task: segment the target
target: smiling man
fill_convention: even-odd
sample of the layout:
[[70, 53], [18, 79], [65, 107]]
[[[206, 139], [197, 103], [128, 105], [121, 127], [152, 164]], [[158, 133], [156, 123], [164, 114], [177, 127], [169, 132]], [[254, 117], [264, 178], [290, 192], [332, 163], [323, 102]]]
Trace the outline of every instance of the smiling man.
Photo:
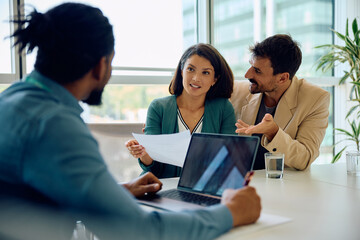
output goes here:
[[235, 83], [231, 100], [238, 118], [236, 132], [240, 134], [251, 134], [261, 136], [261, 143], [253, 169], [265, 169], [264, 152], [281, 152], [285, 154], [285, 165], [300, 170], [307, 169], [319, 155], [320, 145], [324, 137], [328, 122], [330, 94], [321, 88], [311, 84], [303, 79], [298, 79], [295, 75], [301, 63], [302, 57], [301, 51], [297, 43], [288, 35], [279, 34], [270, 37], [250, 48], [252, 55], [249, 68], [245, 75], [249, 82], [242, 81]]

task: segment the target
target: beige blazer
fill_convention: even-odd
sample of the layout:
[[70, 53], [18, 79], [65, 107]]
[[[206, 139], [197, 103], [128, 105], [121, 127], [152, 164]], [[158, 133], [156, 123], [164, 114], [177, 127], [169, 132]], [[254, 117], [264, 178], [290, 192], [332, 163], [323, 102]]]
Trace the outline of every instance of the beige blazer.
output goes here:
[[[294, 77], [290, 86], [281, 98], [276, 109], [274, 120], [279, 127], [279, 131], [270, 143], [263, 135], [260, 144], [270, 152], [281, 152], [285, 154], [285, 165], [299, 170], [303, 170], [309, 167], [314, 160], [319, 156], [319, 151], [320, 145], [324, 137], [328, 123], [330, 96], [328, 92], [317, 86], [313, 85], [302, 79], [298, 79]], [[255, 122], [262, 98], [262, 94], [250, 94], [248, 89], [249, 85], [249, 81], [235, 81], [233, 93], [230, 100], [233, 105], [237, 119], [239, 119], [252, 126]]]

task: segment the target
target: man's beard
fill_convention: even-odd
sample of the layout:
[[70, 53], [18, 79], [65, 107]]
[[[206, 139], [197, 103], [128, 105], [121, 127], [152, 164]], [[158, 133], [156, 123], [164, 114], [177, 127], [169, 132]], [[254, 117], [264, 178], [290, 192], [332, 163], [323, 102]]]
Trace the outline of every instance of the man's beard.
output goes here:
[[83, 102], [93, 106], [98, 106], [102, 104], [102, 94], [104, 89], [99, 89], [101, 90], [96, 89], [94, 90], [93, 90], [87, 98], [88, 99], [83, 100]]
[[[258, 83], [253, 79], [248, 79], [250, 83], [249, 88], [250, 93], [253, 94], [259, 93], [260, 91]], [[251, 87], [255, 85], [256, 86], [254, 89]]]
[[272, 83], [268, 84], [273, 88], [267, 87], [269, 88], [265, 88], [264, 85], [260, 86], [259, 86], [258, 82], [253, 79], [248, 79], [250, 83], [249, 88], [250, 93], [252, 94], [263, 93], [267, 92], [267, 93], [276, 91], [277, 87], [274, 83], [270, 84]]

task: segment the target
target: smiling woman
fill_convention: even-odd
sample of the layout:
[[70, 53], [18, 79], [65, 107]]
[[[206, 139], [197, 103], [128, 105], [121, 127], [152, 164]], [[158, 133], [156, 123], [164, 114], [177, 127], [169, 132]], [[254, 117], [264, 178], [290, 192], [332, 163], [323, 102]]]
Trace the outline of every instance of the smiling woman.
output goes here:
[[[169, 86], [169, 91], [172, 96], [155, 99], [150, 105], [148, 111], [145, 130], [145, 134], [170, 134], [188, 130], [192, 133], [197, 132], [231, 134], [235, 134], [235, 117], [234, 110], [228, 99], [229, 99], [233, 90], [234, 78], [231, 70], [224, 58], [214, 47], [209, 44], [200, 44], [192, 46], [185, 51], [178, 64], [173, 78]], [[171, 165], [158, 162], [150, 157], [144, 148], [135, 140], [129, 140], [126, 145], [130, 152], [135, 158], [139, 158], [139, 163], [144, 172], [150, 171], [160, 178], [175, 177], [180, 175], [181, 168]]]

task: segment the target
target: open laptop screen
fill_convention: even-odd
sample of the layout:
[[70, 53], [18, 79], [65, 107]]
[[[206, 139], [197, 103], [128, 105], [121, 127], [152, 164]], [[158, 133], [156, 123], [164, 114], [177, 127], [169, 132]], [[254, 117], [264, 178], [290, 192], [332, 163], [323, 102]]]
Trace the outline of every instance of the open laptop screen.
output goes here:
[[227, 188], [240, 188], [243, 186], [245, 174], [252, 169], [253, 165], [259, 143], [259, 138], [254, 136], [244, 136], [232, 135], [214, 134], [194, 133], [191, 139], [178, 186], [179, 189], [189, 190], [202, 193], [221, 196], [222, 192]]

